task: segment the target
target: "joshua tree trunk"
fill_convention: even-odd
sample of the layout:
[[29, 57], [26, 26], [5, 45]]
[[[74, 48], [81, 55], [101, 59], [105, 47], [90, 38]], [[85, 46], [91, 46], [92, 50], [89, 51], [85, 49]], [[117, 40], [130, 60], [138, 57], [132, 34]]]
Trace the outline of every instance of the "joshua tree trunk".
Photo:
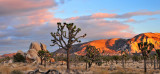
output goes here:
[[160, 69], [160, 57], [159, 59], [159, 71]]
[[113, 64], [113, 59], [111, 62], [110, 69], [113, 70], [113, 66], [112, 68]]
[[90, 68], [92, 64], [92, 62], [90, 62], [88, 63], [89, 67]]
[[61, 60], [62, 64], [63, 66], [63, 60]]
[[157, 68], [158, 66], [158, 62], [159, 60], [157, 58], [157, 63], [156, 61], [157, 64]]
[[122, 64], [123, 68], [125, 68], [124, 65], [124, 58], [122, 58]]
[[87, 61], [86, 63], [86, 71], [87, 69]]
[[154, 56], [154, 71], [156, 68], [156, 58]]
[[151, 61], [151, 67], [153, 63], [153, 62], [152, 58]]
[[116, 65], [118, 63], [117, 59], [116, 61]]
[[70, 72], [70, 67], [69, 60], [70, 62], [69, 54], [69, 50], [71, 49], [68, 49], [67, 52], [67, 72]]
[[43, 62], [43, 61], [42, 57], [41, 60], [41, 66]]
[[147, 72], [146, 63], [146, 57], [144, 57], [144, 72], [146, 73]]
[[46, 68], [46, 58], [44, 58], [44, 65]]

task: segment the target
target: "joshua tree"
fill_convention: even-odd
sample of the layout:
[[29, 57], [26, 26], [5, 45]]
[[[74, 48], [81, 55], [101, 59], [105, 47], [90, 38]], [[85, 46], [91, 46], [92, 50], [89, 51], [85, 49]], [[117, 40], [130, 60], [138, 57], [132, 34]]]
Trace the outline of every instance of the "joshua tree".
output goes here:
[[86, 53], [85, 57], [87, 64], [88, 62], [89, 69], [92, 65], [92, 63], [98, 61], [96, 60], [100, 60], [100, 52], [98, 51], [101, 51], [94, 46], [88, 45], [90, 46], [86, 46]]
[[154, 47], [155, 46], [151, 43], [143, 42], [139, 42], [141, 43], [138, 43], [139, 50], [141, 50], [143, 56], [144, 62], [144, 71], [146, 74], [147, 70], [146, 65], [146, 61], [149, 56], [150, 53]]
[[115, 55], [116, 56], [112, 56], [113, 60], [117, 61], [116, 62], [117, 65], [118, 61], [120, 58], [119, 56]]
[[81, 36], [77, 37], [76, 38], [77, 34], [82, 30], [80, 28], [76, 28], [76, 27], [77, 26], [72, 23], [66, 24], [68, 23], [60, 24], [62, 23], [57, 23], [57, 28], [58, 26], [57, 32], [53, 33], [51, 31], [51, 34], [54, 39], [50, 41], [54, 42], [52, 43], [54, 44], [50, 46], [52, 46], [57, 45], [67, 51], [67, 70], [69, 73], [70, 69], [69, 60], [70, 60], [69, 56], [70, 52], [69, 54], [71, 47], [72, 49], [72, 44], [76, 42], [82, 42], [78, 39], [83, 38], [87, 35], [85, 34]]
[[[128, 54], [127, 51], [123, 50], [121, 52], [122, 63], [122, 67], [125, 68], [124, 63], [125, 65], [127, 58]], [[125, 63], [124, 62], [125, 59]]]
[[39, 51], [38, 52], [38, 56], [40, 57], [41, 61], [41, 66], [43, 64], [43, 60], [45, 56], [45, 51], [41, 50]]

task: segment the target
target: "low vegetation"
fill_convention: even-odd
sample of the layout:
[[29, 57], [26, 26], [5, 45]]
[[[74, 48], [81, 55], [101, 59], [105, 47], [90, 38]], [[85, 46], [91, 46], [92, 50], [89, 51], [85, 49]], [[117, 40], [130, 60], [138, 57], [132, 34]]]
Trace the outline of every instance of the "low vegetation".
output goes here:
[[16, 62], [25, 62], [25, 57], [19, 53], [17, 53], [17, 54], [13, 56], [13, 61]]

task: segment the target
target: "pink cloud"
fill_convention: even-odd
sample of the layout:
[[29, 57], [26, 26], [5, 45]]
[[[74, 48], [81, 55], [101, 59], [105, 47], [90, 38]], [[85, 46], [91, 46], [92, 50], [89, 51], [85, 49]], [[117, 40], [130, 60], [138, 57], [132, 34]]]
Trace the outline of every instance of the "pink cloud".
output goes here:
[[156, 15], [160, 14], [160, 11], [137, 11], [135, 12], [131, 12], [120, 15], [118, 15], [114, 18], [130, 18], [134, 16], [138, 16], [151, 15]]
[[96, 14], [92, 14], [91, 17], [94, 18], [112, 18], [116, 16], [116, 14], [112, 14], [104, 13], [94, 13]]
[[80, 18], [78, 17], [73, 17], [69, 18], [69, 20], [75, 20]]
[[0, 0], [0, 10], [1, 8], [0, 12], [1, 14], [0, 15], [4, 15], [3, 16], [5, 15], [16, 14], [28, 11], [38, 10], [39, 9], [48, 8], [54, 6], [56, 6], [56, 4], [54, 0]]
[[[129, 38], [133, 36], [134, 34], [134, 33], [130, 28], [132, 27], [128, 26], [130, 25], [124, 24], [121, 22], [115, 20], [111, 21], [110, 21], [103, 19], [97, 19], [81, 20], [78, 19], [74, 20], [68, 20], [67, 18], [67, 22], [73, 22], [78, 26], [76, 27], [80, 27], [82, 29], [81, 34], [87, 33], [87, 35], [86, 39], [93, 40], [100, 39], [115, 38], [120, 38], [118, 37], [125, 38]], [[109, 32], [110, 34], [106, 33]], [[112, 32], [114, 34], [111, 34]], [[64, 19], [63, 21], [65, 21]]]
[[129, 19], [124, 22], [135, 22], [137, 21], [133, 19]]
[[35, 24], [36, 25], [40, 25], [45, 23], [46, 22], [52, 21], [51, 20], [55, 17], [51, 14], [53, 13], [48, 12], [48, 10], [47, 9], [43, 9], [41, 10], [35, 11], [35, 12], [28, 16], [27, 15], [27, 19], [31, 21], [32, 22], [28, 22], [32, 25]]
[[[142, 16], [147, 15], [148, 16], [152, 15], [156, 15], [160, 14], [160, 11], [137, 11], [135, 12], [131, 12], [123, 14], [119, 15], [121, 14], [116, 14], [102, 13], [96, 13], [89, 15], [83, 16], [79, 16], [68, 18], [66, 19], [73, 20], [85, 20], [94, 19], [98, 19], [111, 18], [121, 18], [121, 19], [134, 17], [135, 16]], [[132, 20], [134, 19], [130, 20], [128, 21], [134, 21]], [[77, 17], [79, 18], [76, 18]], [[73, 19], [74, 18], [76, 19]]]

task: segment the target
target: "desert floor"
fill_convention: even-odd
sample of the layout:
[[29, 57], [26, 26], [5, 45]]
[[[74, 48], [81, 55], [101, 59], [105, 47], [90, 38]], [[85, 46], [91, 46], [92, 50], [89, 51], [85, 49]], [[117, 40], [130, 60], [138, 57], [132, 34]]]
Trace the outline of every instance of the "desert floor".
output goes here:
[[[111, 62], [107, 64], [105, 63], [102, 64], [102, 66], [100, 66], [93, 64], [92, 67], [86, 70], [86, 63], [71, 63], [70, 67], [71, 69], [70, 73], [73, 74], [144, 74], [144, 70], [143, 68], [144, 66], [142, 61], [140, 62], [134, 62], [134, 63], [131, 61], [127, 61], [125, 65], [125, 70], [122, 66], [121, 61], [118, 61], [118, 64], [114, 63], [116, 62], [114, 61], [112, 66], [111, 64]], [[44, 65], [38, 65], [31, 63], [33, 64], [21, 63], [3, 63], [5, 64], [0, 64], [0, 70], [1, 74], [9, 74], [12, 72], [10, 71], [17, 70], [21, 71], [25, 74], [26, 74], [30, 71], [33, 71], [39, 68], [39, 69], [41, 72], [45, 72], [50, 69], [54, 69], [59, 71], [60, 73], [65, 74], [66, 74], [66, 67], [65, 63], [63, 66], [61, 63], [56, 63], [48, 65], [45, 68]], [[155, 71], [154, 69], [154, 64], [152, 64], [152, 67], [150, 62], [148, 62], [147, 65], [147, 74], [160, 74], [160, 70], [156, 69]], [[112, 67], [112, 71], [111, 69], [111, 65]]]

